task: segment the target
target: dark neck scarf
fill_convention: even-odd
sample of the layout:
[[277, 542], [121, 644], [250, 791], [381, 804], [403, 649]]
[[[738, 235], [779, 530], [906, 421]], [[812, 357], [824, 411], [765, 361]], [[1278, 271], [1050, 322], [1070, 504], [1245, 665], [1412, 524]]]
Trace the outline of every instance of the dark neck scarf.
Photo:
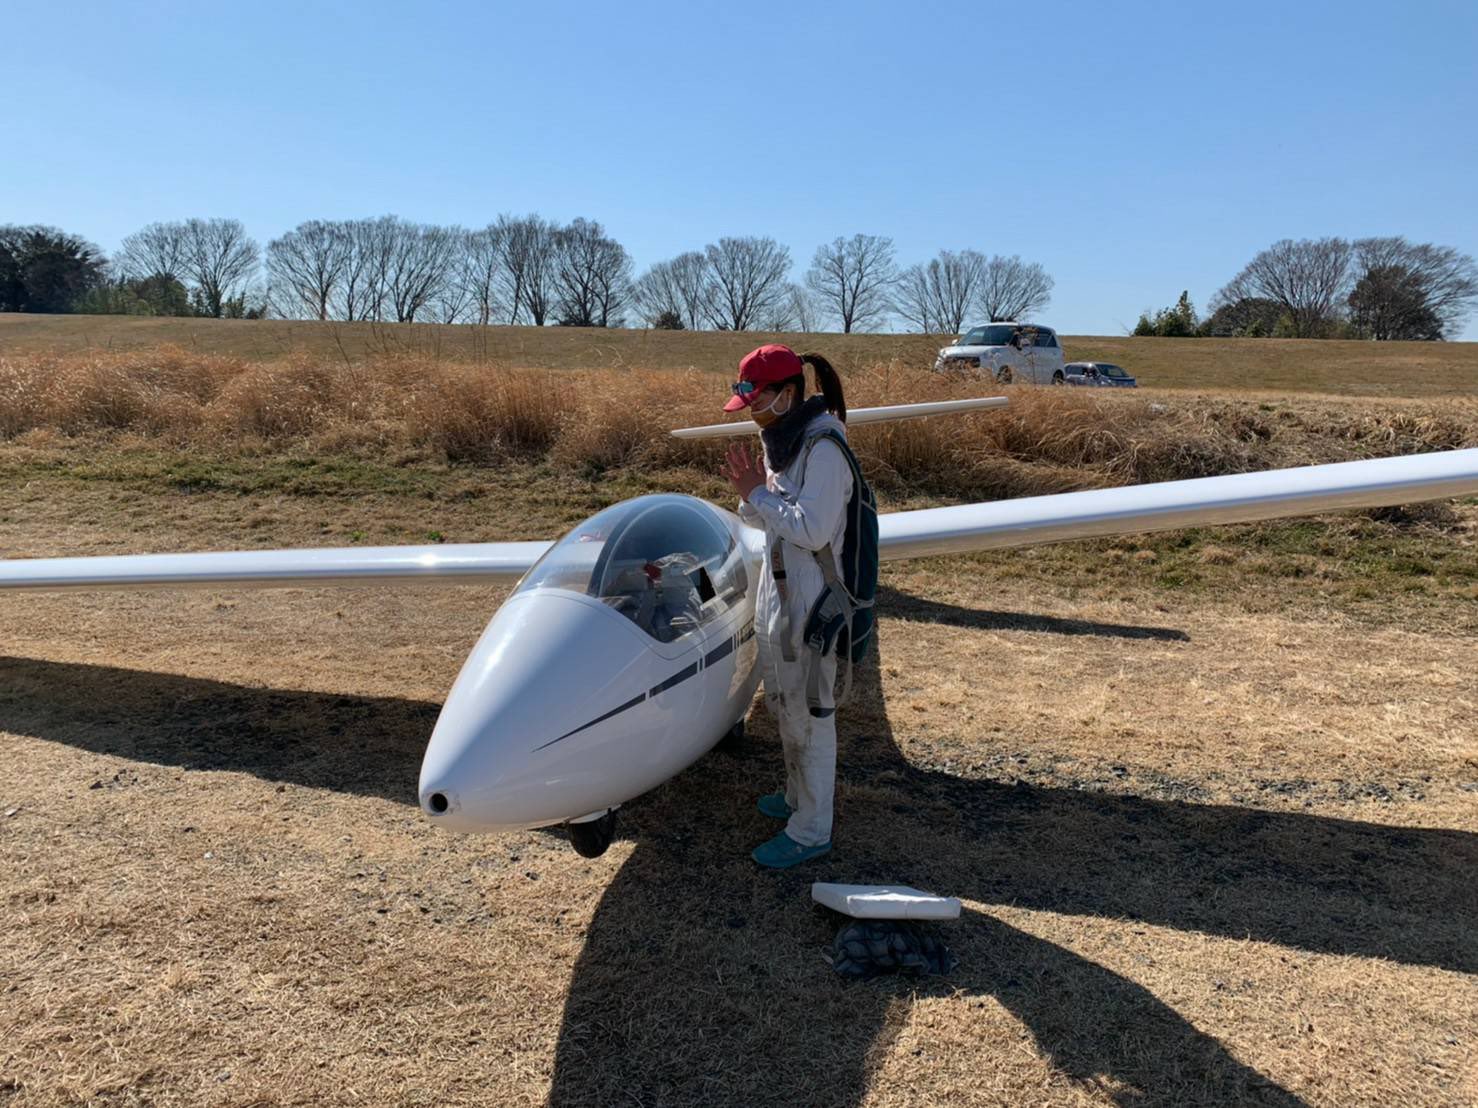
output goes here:
[[794, 461], [804, 442], [806, 428], [813, 419], [827, 410], [824, 397], [820, 395], [813, 395], [762, 430], [761, 435], [767, 467], [773, 472], [782, 472]]

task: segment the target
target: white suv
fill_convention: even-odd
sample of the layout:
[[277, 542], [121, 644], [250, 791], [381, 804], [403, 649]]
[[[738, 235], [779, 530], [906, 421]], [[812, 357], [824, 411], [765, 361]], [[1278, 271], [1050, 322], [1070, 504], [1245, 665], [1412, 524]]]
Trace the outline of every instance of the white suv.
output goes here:
[[934, 367], [936, 371], [960, 370], [989, 376], [998, 383], [1025, 382], [1043, 384], [1063, 383], [1064, 357], [1055, 332], [1051, 328], [1016, 322], [1000, 322], [973, 328], [951, 345], [939, 350]]

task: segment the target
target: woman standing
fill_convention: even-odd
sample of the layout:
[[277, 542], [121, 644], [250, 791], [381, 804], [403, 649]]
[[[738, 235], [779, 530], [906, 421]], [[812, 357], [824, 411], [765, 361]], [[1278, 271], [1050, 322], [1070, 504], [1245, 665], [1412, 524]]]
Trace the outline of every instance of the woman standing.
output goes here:
[[[838, 575], [853, 481], [850, 463], [827, 431], [845, 435], [846, 406], [839, 377], [827, 360], [815, 354], [798, 355], [787, 346], [772, 344], [751, 351], [739, 364], [739, 378], [724, 411], [734, 412], [746, 407], [761, 430], [763, 462], [743, 443], [729, 447], [723, 473], [741, 497], [740, 518], [766, 532], [765, 563], [756, 599], [756, 632], [767, 707], [776, 720], [783, 745], [786, 770], [785, 790], [760, 797], [757, 807], [765, 815], [786, 821], [785, 829], [753, 851], [753, 858], [764, 867], [784, 868], [826, 853], [831, 846], [836, 755], [834, 691], [837, 653], [819, 655], [803, 646], [800, 632], [826, 583], [815, 553], [829, 547]], [[818, 394], [806, 397], [805, 364], [813, 368]]]

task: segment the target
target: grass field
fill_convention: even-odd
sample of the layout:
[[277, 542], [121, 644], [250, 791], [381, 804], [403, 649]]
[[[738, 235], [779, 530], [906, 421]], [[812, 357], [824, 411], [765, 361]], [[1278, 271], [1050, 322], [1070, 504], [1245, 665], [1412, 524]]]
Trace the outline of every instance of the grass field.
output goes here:
[[[841, 715], [837, 850], [800, 874], [758, 872], [746, 852], [772, 831], [752, 804], [782, 773], [773, 724], [756, 708], [746, 751], [713, 755], [623, 811], [621, 840], [600, 860], [580, 859], [557, 832], [467, 839], [433, 831], [414, 803], [418, 762], [446, 689], [502, 593], [491, 588], [318, 590], [0, 596], [0, 1103], [127, 1105], [407, 1104], [420, 1105], [1465, 1105], [1478, 1103], [1478, 679], [1478, 502], [891, 564], [883, 577], [879, 654]], [[0, 556], [550, 537], [613, 500], [664, 487], [721, 497], [710, 453], [670, 449], [649, 413], [696, 422], [723, 384], [668, 368], [622, 378], [637, 424], [595, 415], [608, 376], [450, 368], [425, 352], [357, 360], [157, 353], [17, 355], [0, 358]], [[1445, 400], [1146, 392], [1141, 398], [1015, 389], [1010, 412], [857, 434], [887, 508], [1201, 472], [1478, 444], [1478, 408]], [[945, 979], [841, 984], [822, 958], [833, 927], [807, 907], [810, 880], [902, 880], [963, 897], [966, 917], [940, 930], [961, 966]], [[865, 367], [848, 378], [862, 398], [910, 375]], [[395, 381], [422, 381], [422, 399], [401, 405]]]
[[[374, 354], [495, 363], [518, 368], [623, 370], [640, 369], [694, 369], [730, 373], [744, 352], [765, 341], [786, 341], [799, 349], [820, 351], [845, 368], [897, 361], [905, 367], [928, 368], [945, 337], [909, 335], [764, 335], [755, 333], [626, 331], [597, 329], [358, 324], [84, 316], [46, 316], [0, 313], [0, 355], [131, 351], [172, 343], [194, 353], [277, 360], [295, 354], [356, 360]], [[1413, 343], [1240, 339], [1168, 339], [1065, 335], [1062, 340], [1067, 360], [1106, 360], [1124, 365], [1148, 387], [1315, 392], [1351, 395], [1433, 397], [1478, 394], [1478, 343]]]

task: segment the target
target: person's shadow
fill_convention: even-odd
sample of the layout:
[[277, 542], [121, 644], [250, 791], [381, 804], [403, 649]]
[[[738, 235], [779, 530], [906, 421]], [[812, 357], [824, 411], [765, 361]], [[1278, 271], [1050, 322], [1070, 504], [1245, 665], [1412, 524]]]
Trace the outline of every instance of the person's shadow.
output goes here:
[[[1101, 965], [978, 911], [940, 929], [961, 963], [947, 978], [843, 983], [824, 959], [836, 922], [808, 906], [812, 880], [907, 883], [975, 901], [1137, 921], [1311, 951], [1374, 956], [1478, 973], [1477, 834], [1397, 828], [1334, 819], [966, 778], [908, 762], [894, 742], [873, 661], [862, 667], [840, 721], [837, 849], [823, 860], [781, 874], [758, 869], [747, 852], [776, 829], [752, 805], [782, 774], [775, 729], [761, 709], [751, 714], [752, 742], [736, 756], [716, 753], [623, 811], [623, 837], [635, 842], [594, 911], [561, 1015], [550, 1104], [860, 1104], [918, 996], [949, 996], [984, 1021], [989, 997], [1008, 1010], [1057, 1071], [1125, 1104], [1300, 1103], [1142, 987]], [[139, 760], [196, 768], [240, 769], [270, 779], [413, 801], [417, 769], [438, 705], [417, 701], [270, 690], [108, 667], [0, 657], [0, 729]], [[1182, 637], [1180, 631], [975, 612], [894, 595], [885, 598], [884, 614], [905, 606], [910, 617], [1113, 637]], [[924, 1038], [916, 1051], [948, 1051]]]

